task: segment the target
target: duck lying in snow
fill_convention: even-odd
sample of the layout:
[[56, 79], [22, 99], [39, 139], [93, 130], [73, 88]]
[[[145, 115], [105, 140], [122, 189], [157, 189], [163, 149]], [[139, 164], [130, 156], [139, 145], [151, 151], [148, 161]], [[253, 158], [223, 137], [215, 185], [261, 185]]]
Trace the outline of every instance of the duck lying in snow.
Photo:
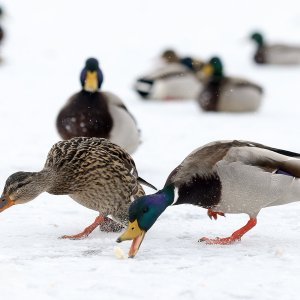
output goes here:
[[198, 72], [201, 70], [203, 63], [200, 61], [189, 57], [179, 58], [173, 50], [168, 50], [163, 53], [161, 58], [162, 62], [162, 65], [150, 73], [138, 79], [135, 84], [134, 88], [141, 97], [145, 99], [168, 100], [175, 100], [194, 99], [199, 93], [201, 89], [201, 83], [197, 77]]
[[217, 57], [213, 57], [203, 68], [202, 72], [206, 78], [206, 81], [201, 92], [198, 97], [198, 101], [202, 109], [205, 111], [234, 112], [250, 112], [258, 110], [262, 101], [263, 91], [262, 87], [245, 79], [230, 77], [224, 75], [222, 61]]
[[234, 214], [244, 213], [250, 215], [248, 223], [228, 237], [224, 238], [201, 238], [200, 241], [209, 244], [216, 244], [227, 245], [240, 240], [242, 236], [255, 226], [257, 222], [257, 216], [262, 208], [286, 204], [300, 199], [300, 154], [274, 148], [255, 143], [242, 141], [218, 141], [204, 146], [195, 150], [182, 161], [170, 174], [163, 189], [152, 195], [143, 196], [132, 203], [129, 209], [129, 223], [127, 231], [117, 241], [133, 240], [129, 254], [130, 258], [136, 255], [146, 233], [169, 205], [190, 204], [202, 207], [207, 209], [209, 217], [216, 219], [218, 215], [223, 216], [227, 213]]
[[255, 42], [257, 46], [256, 51], [254, 55], [254, 61], [258, 64], [263, 64], [284, 65], [295, 65], [300, 64], [300, 46], [296, 46], [281, 44], [276, 44], [270, 45], [266, 43], [262, 34], [258, 32], [256, 32], [251, 35], [251, 39]]

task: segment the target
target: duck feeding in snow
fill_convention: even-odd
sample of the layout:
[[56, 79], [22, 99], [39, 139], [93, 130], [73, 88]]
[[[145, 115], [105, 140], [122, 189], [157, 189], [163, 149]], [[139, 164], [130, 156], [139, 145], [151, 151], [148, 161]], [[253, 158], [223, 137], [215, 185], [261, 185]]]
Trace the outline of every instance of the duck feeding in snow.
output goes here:
[[300, 200], [300, 154], [270, 147], [257, 143], [242, 141], [218, 141], [206, 145], [197, 149], [185, 158], [182, 163], [171, 172], [165, 184], [163, 189], [152, 195], [143, 196], [132, 203], [129, 208], [129, 225], [125, 233], [120, 236], [117, 242], [121, 242], [125, 240], [133, 240], [129, 253], [129, 257], [134, 257], [137, 253], [146, 233], [168, 206], [183, 204], [190, 204], [206, 208], [209, 217], [216, 219], [218, 215], [246, 213], [250, 218], [247, 224], [236, 231], [231, 236], [224, 238], [209, 238], [203, 237], [199, 241], [209, 244], [228, 245], [240, 240], [242, 236], [255, 226], [257, 222], [257, 216], [262, 208], [286, 204]]
[[154, 188], [153, 186], [138, 176], [137, 170], [134, 162], [130, 155], [120, 147], [103, 138], [94, 138], [78, 137], [65, 141], [61, 141], [52, 146], [43, 169], [38, 172], [17, 172], [8, 177], [0, 200], [0, 213], [13, 205], [26, 203], [34, 199], [40, 194], [44, 192], [55, 195], [68, 195], [78, 203], [88, 208], [99, 212], [99, 215], [91, 225], [86, 228], [83, 232], [75, 235], [66, 235], [61, 238], [80, 239], [87, 237], [98, 225], [108, 231], [115, 231], [115, 229], [128, 224], [128, 207], [133, 200], [145, 194], [141, 184]]

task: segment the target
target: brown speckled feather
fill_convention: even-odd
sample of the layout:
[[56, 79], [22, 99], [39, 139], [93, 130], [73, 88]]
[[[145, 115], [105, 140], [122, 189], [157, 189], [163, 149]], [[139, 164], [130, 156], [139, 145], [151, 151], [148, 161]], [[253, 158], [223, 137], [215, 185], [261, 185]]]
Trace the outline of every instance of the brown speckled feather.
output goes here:
[[110, 214], [115, 218], [123, 222], [127, 221], [127, 209], [132, 200], [143, 195], [144, 191], [138, 182], [138, 176], [134, 161], [123, 149], [105, 139], [97, 138], [85, 138], [81, 137], [59, 142], [53, 146], [49, 153], [44, 168], [53, 174], [53, 183], [47, 191], [52, 194], [67, 194], [76, 201], [82, 205], [106, 215]]

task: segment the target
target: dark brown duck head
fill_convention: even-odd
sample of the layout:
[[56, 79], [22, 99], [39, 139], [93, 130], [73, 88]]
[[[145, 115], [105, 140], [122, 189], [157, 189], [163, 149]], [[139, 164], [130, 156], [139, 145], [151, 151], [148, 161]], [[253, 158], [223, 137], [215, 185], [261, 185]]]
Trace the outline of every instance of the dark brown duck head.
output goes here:
[[100, 88], [103, 82], [103, 74], [99, 66], [99, 63], [97, 59], [93, 58], [90, 58], [86, 60], [85, 66], [81, 72], [80, 77], [81, 84], [83, 89], [84, 90], [88, 92], [93, 93], [97, 92]]
[[176, 63], [180, 61], [180, 59], [174, 50], [170, 49], [165, 50], [161, 55], [161, 58], [167, 63]]

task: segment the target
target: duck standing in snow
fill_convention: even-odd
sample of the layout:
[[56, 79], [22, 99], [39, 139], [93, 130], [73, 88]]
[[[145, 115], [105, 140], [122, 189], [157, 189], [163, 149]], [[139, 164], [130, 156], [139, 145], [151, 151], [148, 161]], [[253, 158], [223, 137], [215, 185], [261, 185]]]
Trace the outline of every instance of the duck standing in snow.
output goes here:
[[285, 65], [295, 65], [300, 64], [300, 46], [296, 46], [280, 44], [274, 44], [272, 45], [266, 44], [263, 35], [258, 32], [254, 32], [250, 37], [256, 44], [257, 47], [254, 56], [254, 61], [258, 64], [262, 64]]
[[112, 93], [108, 92], [99, 91], [103, 81], [103, 75], [96, 58], [89, 58], [86, 62], [85, 66], [81, 73], [80, 78], [82, 90], [71, 97], [59, 113], [56, 122], [57, 129], [62, 138], [66, 140], [71, 138], [80, 136], [89, 137], [100, 137], [108, 139], [122, 147], [130, 154], [134, 152], [140, 143], [140, 133], [135, 120], [124, 104], [121, 99]]
[[194, 99], [199, 93], [201, 89], [201, 82], [197, 76], [203, 65], [202, 61], [188, 57], [181, 58], [172, 50], [165, 50], [161, 56], [161, 60], [162, 64], [156, 69], [148, 74], [138, 79], [137, 80], [134, 88], [141, 97], [145, 99], [168, 100], [173, 100]]
[[255, 226], [257, 222], [257, 216], [262, 208], [286, 204], [300, 200], [300, 154], [265, 146], [261, 144], [243, 141], [218, 141], [206, 145], [194, 151], [184, 159], [182, 163], [171, 172], [163, 189], [152, 195], [143, 196], [132, 203], [129, 209], [129, 223], [127, 231], [116, 241], [133, 240], [129, 254], [130, 258], [136, 255], [146, 233], [152, 226], [167, 207], [172, 205], [189, 204], [200, 206], [207, 209], [209, 218], [217, 219], [218, 214], [223, 216], [227, 213], [235, 214], [242, 213], [248, 214], [250, 219], [247, 224], [226, 238], [201, 238], [200, 241], [209, 244], [228, 245], [240, 240], [242, 236]]
[[240, 78], [229, 77], [224, 75], [222, 60], [218, 57], [213, 57], [203, 68], [202, 72], [206, 78], [206, 81], [201, 92], [198, 97], [198, 101], [202, 109], [205, 111], [234, 112], [250, 112], [258, 110], [262, 100], [263, 92], [262, 87], [256, 84]]
[[[140, 183], [154, 187], [138, 176], [137, 170], [134, 162], [130, 155], [120, 147], [103, 138], [94, 138], [78, 137], [65, 141], [61, 141], [52, 146], [43, 169], [38, 172], [19, 172], [12, 174], [7, 180], [0, 201], [0, 212], [16, 204], [22, 204], [31, 201], [44, 191], [54, 195], [68, 195], [74, 200], [80, 204], [88, 208], [99, 212], [99, 215], [92, 224], [79, 234], [68, 236], [64, 236], [61, 238], [80, 239], [87, 237], [97, 226], [103, 226], [107, 228], [107, 223], [111, 225], [112, 232], [117, 225], [127, 226], [128, 221], [128, 207], [133, 200], [145, 194]], [[112, 216], [114, 222], [109, 219], [108, 215]]]

